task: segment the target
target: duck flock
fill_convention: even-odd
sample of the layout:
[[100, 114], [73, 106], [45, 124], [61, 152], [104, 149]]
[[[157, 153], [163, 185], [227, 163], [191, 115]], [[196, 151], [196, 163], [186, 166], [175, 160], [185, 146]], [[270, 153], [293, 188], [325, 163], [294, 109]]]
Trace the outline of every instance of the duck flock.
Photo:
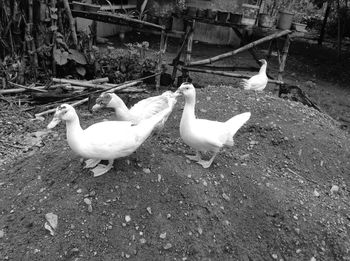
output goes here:
[[[195, 114], [196, 92], [193, 84], [185, 82], [174, 92], [167, 91], [160, 95], [142, 100], [129, 109], [115, 93], [103, 93], [97, 98], [96, 103], [93, 107], [94, 111], [104, 107], [114, 108], [117, 117], [117, 121], [104, 121], [96, 123], [83, 130], [80, 125], [79, 118], [74, 108], [68, 104], [58, 106], [52, 120], [47, 127], [52, 129], [61, 121], [66, 121], [66, 133], [69, 146], [75, 153], [86, 159], [84, 168], [90, 168], [95, 177], [105, 174], [112, 168], [115, 159], [128, 156], [138, 149], [153, 132], [161, 130], [172, 111], [180, 95], [184, 96], [185, 102], [179, 128], [181, 137], [184, 142], [196, 151], [196, 155], [186, 155], [186, 157], [206, 168], [210, 167], [222, 147], [234, 145], [233, 136], [250, 119], [251, 113], [247, 112], [236, 115], [224, 122], [214, 121], [196, 118]], [[267, 60], [259, 60], [262, 64], [259, 73], [247, 80], [243, 80], [243, 89], [253, 91], [263, 91], [269, 81], [266, 74]], [[204, 152], [212, 152], [212, 157], [207, 161], [203, 160], [200, 154]], [[109, 160], [107, 165], [99, 164], [103, 160]]]

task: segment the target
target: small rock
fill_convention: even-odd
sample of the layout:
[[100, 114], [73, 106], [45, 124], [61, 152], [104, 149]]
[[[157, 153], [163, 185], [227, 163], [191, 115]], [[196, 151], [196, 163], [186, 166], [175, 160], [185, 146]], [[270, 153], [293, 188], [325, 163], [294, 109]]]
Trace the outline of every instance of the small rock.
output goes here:
[[85, 204], [90, 205], [92, 204], [91, 200], [87, 198], [84, 198], [84, 200]]
[[125, 220], [127, 223], [131, 221], [131, 217], [128, 215], [126, 215], [125, 218]]
[[227, 194], [223, 193], [222, 196], [226, 201], [230, 201], [230, 198]]
[[167, 243], [164, 247], [165, 250], [172, 248], [172, 244], [171, 243]]
[[316, 261], [316, 258], [315, 257], [311, 257], [310, 261]]
[[165, 239], [167, 234], [166, 232], [162, 233], [161, 233], [159, 237], [162, 239]]
[[148, 168], [143, 168], [143, 172], [147, 174], [150, 174], [151, 172], [152, 171]]
[[279, 258], [278, 257], [277, 254], [272, 254], [272, 258], [275, 259]]
[[77, 192], [78, 194], [82, 193], [82, 189], [78, 189]]
[[296, 252], [298, 254], [302, 252], [302, 250], [301, 249], [297, 249]]
[[141, 237], [140, 242], [141, 244], [145, 244], [146, 243], [146, 239], [142, 238]]
[[0, 238], [1, 240], [4, 236], [4, 231], [2, 230], [0, 230]]
[[153, 214], [152, 213], [151, 207], [148, 207], [146, 208], [149, 214]]
[[313, 193], [313, 194], [315, 197], [319, 197], [320, 195], [320, 193], [315, 189]]
[[94, 190], [90, 192], [89, 195], [92, 197], [96, 195], [96, 192]]
[[158, 182], [161, 182], [162, 177], [159, 173], [158, 176]]
[[331, 188], [330, 192], [333, 193], [337, 193], [339, 190], [339, 186], [335, 185], [334, 184]]

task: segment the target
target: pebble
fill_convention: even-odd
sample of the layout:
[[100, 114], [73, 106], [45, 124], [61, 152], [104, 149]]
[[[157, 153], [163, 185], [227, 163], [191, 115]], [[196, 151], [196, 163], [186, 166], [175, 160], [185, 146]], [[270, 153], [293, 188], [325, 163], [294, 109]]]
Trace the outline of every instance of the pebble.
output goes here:
[[0, 239], [4, 237], [4, 231], [2, 230], [0, 230]]
[[316, 258], [315, 257], [311, 257], [310, 261], [316, 261]]
[[151, 207], [148, 207], [146, 208], [149, 214], [153, 214], [152, 213]]
[[82, 189], [78, 189], [77, 192], [78, 194], [82, 193]]
[[131, 217], [128, 215], [125, 216], [125, 221], [128, 222], [132, 221], [131, 220]]
[[279, 258], [278, 257], [277, 254], [272, 254], [272, 258], [275, 259]]
[[146, 239], [142, 238], [141, 237], [140, 242], [141, 244], [145, 244], [146, 243]]
[[230, 198], [227, 194], [223, 193], [222, 196], [226, 201], [230, 201]]
[[172, 248], [172, 244], [171, 243], [167, 243], [164, 247], [165, 250]]
[[315, 197], [319, 197], [320, 195], [320, 193], [315, 189], [313, 193], [313, 194]]
[[335, 185], [334, 184], [331, 188], [330, 192], [333, 193], [337, 193], [339, 190], [339, 186]]
[[166, 232], [162, 233], [161, 233], [159, 237], [162, 239], [165, 239], [167, 234]]
[[151, 172], [152, 171], [148, 168], [143, 168], [143, 172], [147, 174], [150, 174]]
[[84, 198], [84, 200], [85, 204], [90, 205], [92, 204], [91, 200], [87, 198]]

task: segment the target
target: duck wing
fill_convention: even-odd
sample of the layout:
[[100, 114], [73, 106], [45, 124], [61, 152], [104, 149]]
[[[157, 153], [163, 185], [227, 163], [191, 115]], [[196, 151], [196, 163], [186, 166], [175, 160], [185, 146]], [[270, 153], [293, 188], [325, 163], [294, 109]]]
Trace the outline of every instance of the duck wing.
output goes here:
[[157, 96], [144, 99], [135, 104], [134, 106], [129, 109], [130, 113], [140, 119], [146, 119], [152, 117], [152, 116], [168, 107], [168, 99], [165, 97], [161, 95]]
[[243, 81], [243, 88], [246, 90], [261, 90], [265, 88], [267, 84], [268, 80], [267, 76], [262, 74], [258, 74], [253, 76], [249, 79]]
[[102, 122], [92, 125], [86, 129], [85, 129], [83, 134], [84, 142], [83, 146], [84, 156], [90, 158], [109, 159], [113, 159], [130, 155], [133, 152], [142, 144], [138, 140], [138, 136], [136, 135], [136, 131], [131, 122], [123, 121], [105, 121], [107, 122]]

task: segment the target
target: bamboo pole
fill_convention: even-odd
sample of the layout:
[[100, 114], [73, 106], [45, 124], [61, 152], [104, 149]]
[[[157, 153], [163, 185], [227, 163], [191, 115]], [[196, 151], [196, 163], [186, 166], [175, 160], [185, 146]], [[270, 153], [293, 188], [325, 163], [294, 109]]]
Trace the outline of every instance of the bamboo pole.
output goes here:
[[[218, 75], [231, 77], [238, 78], [248, 79], [252, 76], [250, 75], [248, 75], [233, 73], [222, 71], [218, 71], [202, 69], [190, 67], [183, 67], [183, 69], [193, 72], [205, 73]], [[271, 83], [280, 84], [284, 84], [283, 81], [269, 79], [270, 84]]]
[[56, 78], [52, 78], [52, 81], [61, 84], [69, 84], [86, 87], [87, 88], [104, 89], [108, 88], [107, 87], [101, 84], [89, 83], [91, 82], [75, 80], [66, 79]]
[[71, 33], [72, 33], [73, 43], [75, 48], [79, 47], [78, 46], [78, 41], [76, 32], [75, 27], [75, 21], [72, 15], [72, 13], [69, 4], [68, 0], [63, 0], [64, 6], [69, 20]]
[[46, 92], [44, 93], [48, 92], [42, 88], [39, 89], [39, 88], [28, 87], [20, 84], [14, 83], [9, 81], [8, 84], [14, 87], [23, 89], [23, 91], [28, 90], [36, 91], [41, 92]]
[[258, 45], [276, 38], [282, 37], [282, 36], [290, 34], [293, 31], [287, 30], [282, 30], [284, 31], [277, 32], [271, 35], [267, 36], [255, 41], [241, 47], [233, 51], [229, 52], [210, 58], [198, 61], [192, 62], [191, 62], [187, 65], [200, 65], [212, 63], [219, 60], [232, 56], [244, 51], [249, 50], [249, 49]]

